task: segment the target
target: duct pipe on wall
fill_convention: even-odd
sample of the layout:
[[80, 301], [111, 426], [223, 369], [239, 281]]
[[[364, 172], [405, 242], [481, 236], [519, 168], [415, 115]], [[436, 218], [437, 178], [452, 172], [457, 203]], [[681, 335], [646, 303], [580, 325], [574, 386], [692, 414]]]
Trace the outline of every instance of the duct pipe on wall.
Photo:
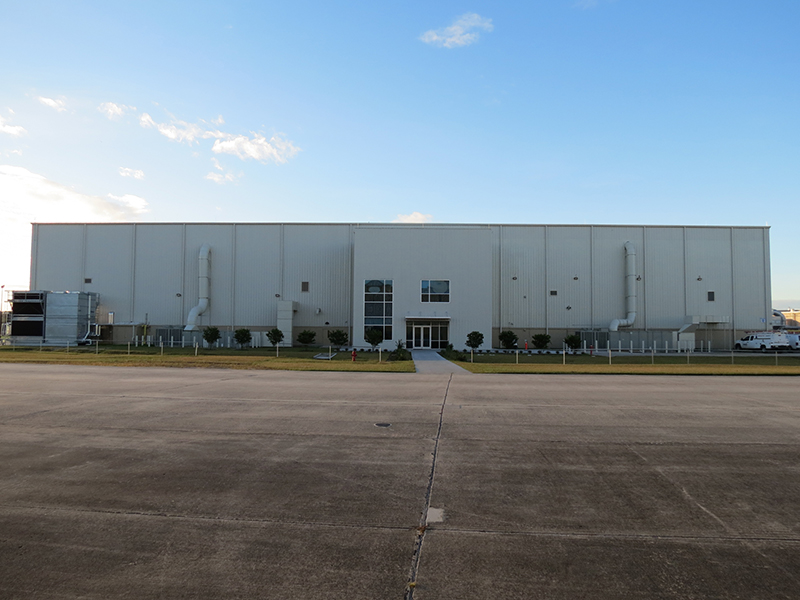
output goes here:
[[625, 251], [625, 273], [626, 295], [626, 309], [627, 315], [625, 319], [614, 319], [609, 326], [609, 331], [618, 331], [618, 327], [629, 327], [633, 325], [636, 317], [636, 301], [637, 297], [636, 282], [636, 251], [632, 242], [626, 241], [624, 245]]
[[196, 322], [198, 317], [206, 311], [209, 305], [210, 259], [211, 249], [210, 245], [206, 243], [201, 247], [199, 255], [199, 300], [198, 304], [191, 309], [187, 318], [187, 324], [184, 331], [194, 331], [198, 330]]

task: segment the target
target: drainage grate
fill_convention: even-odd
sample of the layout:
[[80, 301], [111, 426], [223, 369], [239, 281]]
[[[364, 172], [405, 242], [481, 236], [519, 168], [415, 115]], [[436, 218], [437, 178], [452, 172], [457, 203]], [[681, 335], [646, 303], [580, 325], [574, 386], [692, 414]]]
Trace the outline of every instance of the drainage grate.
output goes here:
[[391, 423], [375, 423], [375, 426], [378, 427], [387, 428], [391, 426]]

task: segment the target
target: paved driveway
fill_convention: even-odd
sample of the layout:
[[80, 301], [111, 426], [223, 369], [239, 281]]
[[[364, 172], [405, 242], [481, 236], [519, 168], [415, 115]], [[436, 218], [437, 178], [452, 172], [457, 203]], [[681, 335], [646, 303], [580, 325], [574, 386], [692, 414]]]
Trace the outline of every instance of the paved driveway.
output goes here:
[[354, 374], [0, 365], [0, 598], [205, 598], [490, 599], [800, 598], [800, 427], [796, 378]]

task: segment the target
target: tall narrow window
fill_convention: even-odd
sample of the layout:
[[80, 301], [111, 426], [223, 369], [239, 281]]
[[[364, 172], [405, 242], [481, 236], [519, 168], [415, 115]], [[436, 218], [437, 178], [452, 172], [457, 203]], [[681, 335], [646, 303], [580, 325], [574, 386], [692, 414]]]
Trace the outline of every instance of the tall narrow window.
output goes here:
[[710, 303], [711, 302], [715, 301], [715, 292], [713, 291], [708, 291], [707, 294], [707, 299]]
[[379, 330], [382, 334], [384, 340], [392, 340], [393, 288], [393, 280], [365, 280], [364, 297], [364, 320], [365, 326], [364, 331], [365, 337], [368, 330]]
[[449, 280], [421, 280], [421, 302], [450, 302], [450, 295]]

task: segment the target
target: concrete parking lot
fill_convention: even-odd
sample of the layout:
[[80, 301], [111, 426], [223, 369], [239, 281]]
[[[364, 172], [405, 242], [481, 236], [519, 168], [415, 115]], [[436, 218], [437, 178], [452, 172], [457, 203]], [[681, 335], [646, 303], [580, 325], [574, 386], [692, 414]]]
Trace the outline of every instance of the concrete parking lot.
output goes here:
[[0, 363], [0, 599], [83, 598], [479, 599], [800, 598], [800, 399], [797, 378], [580, 376], [322, 373], [17, 365]]

